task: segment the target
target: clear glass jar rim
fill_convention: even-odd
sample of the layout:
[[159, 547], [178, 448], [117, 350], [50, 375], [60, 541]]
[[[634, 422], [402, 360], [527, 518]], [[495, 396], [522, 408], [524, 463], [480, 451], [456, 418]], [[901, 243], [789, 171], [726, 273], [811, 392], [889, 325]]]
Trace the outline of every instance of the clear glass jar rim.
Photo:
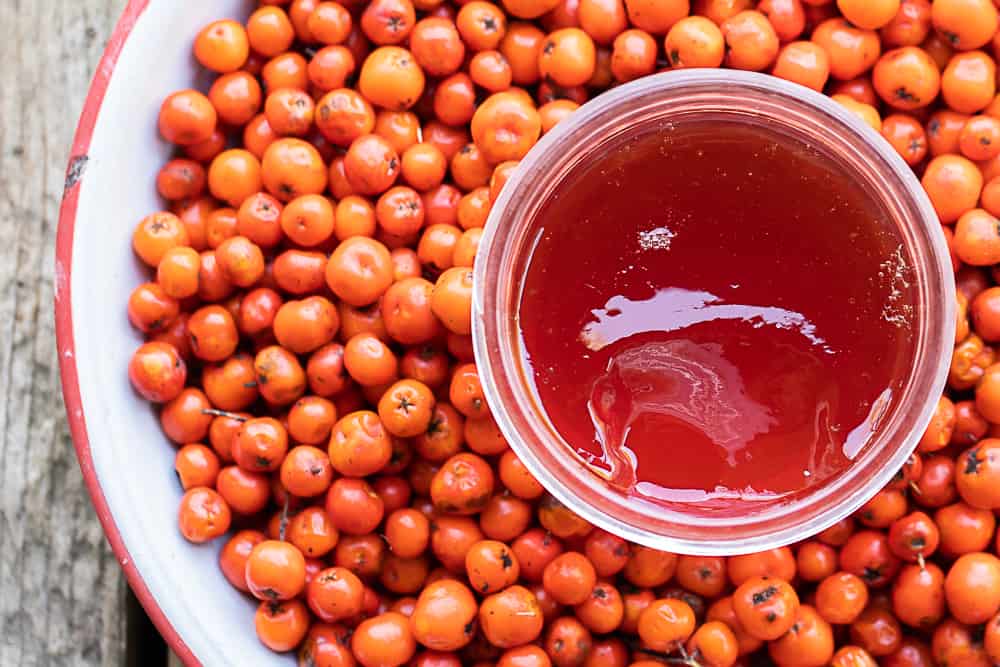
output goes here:
[[[483, 388], [501, 432], [531, 472], [561, 502], [592, 523], [632, 541], [663, 550], [695, 554], [733, 554], [757, 551], [796, 541], [820, 531], [853, 512], [888, 481], [909, 456], [931, 418], [944, 385], [950, 360], [955, 321], [954, 281], [944, 236], [934, 230], [939, 220], [914, 174], [892, 147], [861, 120], [828, 97], [801, 86], [767, 75], [740, 71], [704, 69], [661, 73], [619, 86], [590, 101], [544, 136], [523, 160], [493, 206], [481, 243], [474, 271], [473, 342]], [[831, 488], [821, 485], [774, 513], [747, 522], [691, 517], [690, 526], [713, 527], [712, 535], [696, 539], [665, 533], [627, 520], [626, 502], [635, 505], [635, 499], [612, 501], [596, 476], [577, 462], [577, 474], [561, 474], [544, 463], [541, 449], [564, 445], [562, 439], [546, 441], [545, 434], [522, 432], [527, 413], [521, 401], [511, 401], [517, 394], [510, 367], [519, 351], [498, 336], [505, 313], [496, 312], [499, 291], [518, 279], [510, 274], [510, 257], [503, 256], [513, 237], [532, 222], [531, 208], [526, 208], [525, 193], [557, 178], [553, 165], [597, 149], [593, 144], [584, 144], [590, 127], [624, 115], [625, 109], [666, 106], [672, 97], [697, 90], [723, 96], [771, 99], [831, 119], [862, 152], [874, 152], [889, 172], [893, 193], [914, 214], [896, 222], [916, 235], [918, 248], [910, 247], [927, 281], [918, 329], [925, 346], [916, 355], [917, 366], [910, 378], [910, 390], [919, 391], [921, 406], [897, 441], [879, 440], [881, 448], [892, 448], [892, 454], [865, 478], [856, 469]], [[581, 490], [598, 495], [607, 512], [581, 497]], [[739, 526], [761, 524], [760, 532], [739, 535]], [[818, 508], [837, 491], [842, 496], [824, 510]], [[671, 525], [686, 525], [681, 514], [671, 513]], [[641, 118], [625, 129], [638, 127]]]

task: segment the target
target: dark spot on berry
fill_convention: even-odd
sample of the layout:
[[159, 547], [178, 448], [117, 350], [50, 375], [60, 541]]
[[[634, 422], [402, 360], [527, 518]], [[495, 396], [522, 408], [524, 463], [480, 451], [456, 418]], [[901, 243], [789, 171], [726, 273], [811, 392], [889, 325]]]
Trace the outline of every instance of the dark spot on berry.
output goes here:
[[752, 597], [752, 604], [756, 606], [765, 602], [774, 596], [778, 592], [778, 588], [775, 586], [769, 586], [761, 591], [754, 593]]
[[978, 457], [979, 453], [979, 448], [972, 448], [966, 455], [966, 465], [963, 473], [967, 475], [974, 474], [978, 474], [982, 461], [980, 461]]

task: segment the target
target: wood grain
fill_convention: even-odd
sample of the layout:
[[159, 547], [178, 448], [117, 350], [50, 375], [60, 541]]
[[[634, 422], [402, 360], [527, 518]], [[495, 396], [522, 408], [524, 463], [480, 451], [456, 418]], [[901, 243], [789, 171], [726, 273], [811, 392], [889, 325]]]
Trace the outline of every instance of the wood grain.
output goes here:
[[52, 297], [55, 233], [68, 153], [76, 123], [94, 69], [125, 0], [0, 0], [0, 71], [4, 72], [0, 103], [0, 666], [123, 665], [125, 661], [125, 583], [90, 504], [65, 423], [56, 361]]

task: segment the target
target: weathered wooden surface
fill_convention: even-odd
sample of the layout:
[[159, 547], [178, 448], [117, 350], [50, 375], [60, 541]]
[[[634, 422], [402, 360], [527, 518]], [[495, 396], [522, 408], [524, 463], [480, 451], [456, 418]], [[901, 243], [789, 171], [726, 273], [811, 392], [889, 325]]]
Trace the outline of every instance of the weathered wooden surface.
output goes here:
[[125, 582], [108, 547], [86, 493], [64, 419], [55, 349], [52, 299], [53, 247], [67, 156], [76, 123], [94, 69], [125, 0], [0, 0], [0, 162], [0, 662], [1, 666], [125, 665]]

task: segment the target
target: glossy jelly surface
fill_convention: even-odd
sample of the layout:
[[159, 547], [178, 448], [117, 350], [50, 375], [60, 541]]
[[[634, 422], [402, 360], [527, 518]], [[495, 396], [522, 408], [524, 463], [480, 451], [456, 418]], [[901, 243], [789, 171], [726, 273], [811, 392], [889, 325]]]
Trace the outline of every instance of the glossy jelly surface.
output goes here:
[[541, 208], [533, 223], [539, 232], [527, 268], [517, 315], [523, 350], [539, 400], [554, 427], [588, 467], [628, 493], [658, 502], [720, 505], [777, 498], [820, 484], [849, 467], [894, 407], [914, 355], [912, 332], [916, 294], [910, 263], [899, 234], [877, 200], [842, 169], [835, 156], [824, 155], [805, 142], [761, 126], [722, 120], [692, 120], [666, 124], [617, 146], [573, 172]]

